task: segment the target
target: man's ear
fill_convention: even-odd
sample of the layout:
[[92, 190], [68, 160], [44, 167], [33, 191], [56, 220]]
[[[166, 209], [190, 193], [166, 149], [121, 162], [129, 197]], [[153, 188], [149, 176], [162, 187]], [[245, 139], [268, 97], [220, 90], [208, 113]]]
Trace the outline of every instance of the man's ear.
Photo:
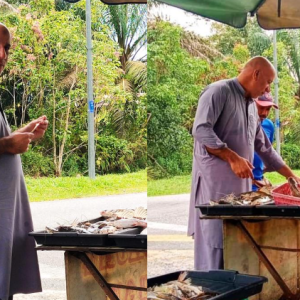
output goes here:
[[255, 70], [253, 74], [253, 77], [255, 81], [258, 81], [258, 77], [260, 72], [260, 70]]

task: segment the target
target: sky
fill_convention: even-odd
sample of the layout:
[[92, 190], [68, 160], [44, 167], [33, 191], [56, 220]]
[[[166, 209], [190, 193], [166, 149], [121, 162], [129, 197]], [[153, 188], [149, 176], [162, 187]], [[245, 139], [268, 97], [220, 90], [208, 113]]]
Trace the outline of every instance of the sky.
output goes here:
[[211, 24], [215, 21], [208, 20], [201, 17], [174, 7], [161, 4], [159, 8], [154, 8], [151, 10], [151, 14], [159, 15], [173, 23], [177, 24], [185, 28], [190, 31], [192, 31], [202, 36], [208, 36], [213, 34], [211, 28]]

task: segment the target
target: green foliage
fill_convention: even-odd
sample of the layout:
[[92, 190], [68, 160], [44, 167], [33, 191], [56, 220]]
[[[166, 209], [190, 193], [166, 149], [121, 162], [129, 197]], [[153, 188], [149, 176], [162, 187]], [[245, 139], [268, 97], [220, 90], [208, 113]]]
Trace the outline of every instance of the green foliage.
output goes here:
[[112, 136], [102, 136], [97, 138], [97, 144], [96, 148], [97, 154], [96, 164], [100, 174], [121, 171], [125, 171], [130, 172], [130, 168], [129, 166], [133, 161], [133, 154], [129, 147], [127, 140], [122, 140]]
[[180, 43], [183, 31], [177, 26], [173, 26], [166, 22], [157, 22], [151, 30], [148, 29], [148, 36], [149, 40], [148, 49], [148, 111], [150, 118], [147, 132], [149, 160], [148, 165], [164, 169], [167, 174], [172, 174], [185, 173], [190, 171], [192, 139], [189, 133], [192, 125], [192, 121], [199, 93], [199, 83], [208, 71], [209, 73], [210, 68], [207, 62], [201, 59], [191, 57], [182, 47]]
[[[202, 89], [211, 82], [236, 76], [241, 63], [249, 56], [249, 52], [245, 46], [236, 47], [236, 53], [241, 62], [237, 58], [217, 56], [210, 64], [205, 58], [194, 57], [185, 50], [185, 32], [179, 27], [163, 21], [158, 21], [148, 25], [148, 111], [150, 118], [148, 126], [148, 173], [151, 178], [163, 177], [171, 175], [191, 173], [193, 140], [190, 134], [194, 119], [199, 96]], [[210, 48], [204, 44], [206, 51]], [[197, 46], [202, 42], [198, 39]]]
[[234, 47], [233, 51], [233, 55], [239, 62], [243, 63], [247, 62], [250, 58], [250, 53], [247, 46], [246, 45], [236, 44]]
[[54, 167], [53, 162], [50, 157], [45, 156], [43, 155], [41, 150], [35, 150], [37, 151], [30, 150], [21, 155], [23, 166], [23, 172], [29, 176], [33, 177], [48, 176], [54, 176]]
[[257, 23], [257, 21], [249, 18], [246, 26], [242, 29], [238, 29], [225, 25], [218, 23], [214, 23], [213, 26], [215, 33], [210, 39], [215, 43], [217, 49], [226, 55], [232, 55], [234, 49], [236, 45], [246, 45], [249, 50], [251, 57], [261, 55], [267, 49], [271, 46], [271, 40], [269, 36], [262, 29]]
[[[3, 74], [0, 84], [0, 96], [11, 126], [15, 129], [44, 114], [48, 116], [49, 126], [43, 139], [29, 152], [24, 155], [24, 162], [29, 164], [24, 172], [34, 176], [55, 175], [74, 175], [87, 173], [87, 102], [86, 73], [85, 2], [81, 1], [75, 4], [64, 5], [61, 1], [44, 0], [14, 2], [20, 12], [0, 15], [0, 20], [10, 28], [13, 36], [13, 41], [8, 64]], [[100, 173], [130, 171], [145, 167], [146, 152], [145, 148], [146, 104], [146, 88], [145, 63], [140, 64], [129, 73], [131, 89], [125, 89], [119, 85], [119, 78], [124, 72], [119, 58], [122, 51], [119, 45], [112, 38], [110, 29], [103, 21], [107, 13], [106, 6], [97, 0], [92, 0], [93, 86], [95, 105], [95, 138], [97, 142], [96, 155], [97, 159], [104, 155], [102, 165], [96, 169]], [[118, 20], [124, 24], [132, 24], [137, 20], [129, 15], [125, 19]], [[45, 157], [45, 164], [35, 168], [33, 165], [38, 162], [41, 157]], [[143, 31], [146, 27], [141, 24], [135, 28], [135, 32]], [[138, 6], [132, 6], [132, 11], [136, 11]], [[140, 20], [146, 15], [139, 15]], [[128, 33], [133, 34], [133, 27]], [[136, 53], [139, 48], [133, 47]], [[132, 36], [122, 36], [126, 39]], [[110, 145], [115, 142], [115, 148]], [[104, 143], [105, 138], [110, 142]], [[138, 63], [132, 60], [132, 64]]]
[[281, 145], [281, 153], [284, 160], [290, 168], [295, 169], [300, 169], [300, 159], [299, 161], [300, 153], [300, 147], [299, 145], [291, 144], [286, 143]]

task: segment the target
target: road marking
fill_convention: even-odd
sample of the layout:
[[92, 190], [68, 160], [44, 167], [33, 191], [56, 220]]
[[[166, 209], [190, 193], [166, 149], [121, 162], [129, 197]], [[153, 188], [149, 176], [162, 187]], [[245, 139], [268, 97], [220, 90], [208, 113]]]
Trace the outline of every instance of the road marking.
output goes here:
[[157, 229], [168, 230], [180, 232], [187, 232], [187, 226], [175, 224], [170, 224], [154, 222], [148, 222], [148, 227], [151, 229]]
[[170, 242], [193, 242], [193, 241], [192, 237], [184, 235], [148, 235], [147, 240], [151, 242], [165, 242], [163, 241]]

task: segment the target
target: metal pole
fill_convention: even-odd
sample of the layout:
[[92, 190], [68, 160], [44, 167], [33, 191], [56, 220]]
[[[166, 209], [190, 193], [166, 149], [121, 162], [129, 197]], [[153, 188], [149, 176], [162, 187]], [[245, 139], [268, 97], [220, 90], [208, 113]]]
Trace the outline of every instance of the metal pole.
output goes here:
[[[276, 71], [274, 83], [275, 87], [275, 102], [278, 106], [278, 85], [279, 81], [278, 79], [277, 60], [277, 43], [276, 39], [277, 35], [277, 31], [275, 29], [273, 32], [273, 64]], [[275, 112], [275, 130], [276, 146], [276, 150], [279, 155], [280, 155], [280, 124], [279, 109], [276, 109]]]
[[88, 110], [88, 166], [89, 176], [91, 179], [95, 179], [95, 157], [94, 134], [94, 111], [93, 88], [93, 82], [92, 59], [92, 46], [91, 23], [91, 5], [90, 0], [86, 0], [86, 28], [87, 50], [87, 88], [88, 96], [87, 94]]

